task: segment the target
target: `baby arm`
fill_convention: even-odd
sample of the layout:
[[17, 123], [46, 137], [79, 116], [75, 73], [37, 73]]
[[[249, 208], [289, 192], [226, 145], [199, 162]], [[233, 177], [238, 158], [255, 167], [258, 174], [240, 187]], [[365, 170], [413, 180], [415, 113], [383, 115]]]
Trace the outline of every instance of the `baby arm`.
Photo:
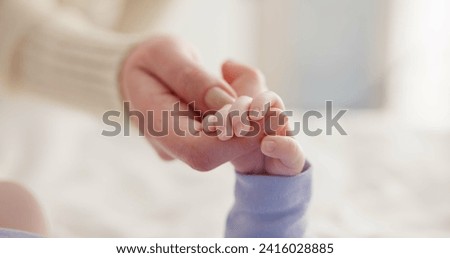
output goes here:
[[[251, 153], [238, 158], [232, 162], [236, 169], [235, 202], [228, 216], [225, 237], [302, 237], [305, 230], [305, 214], [311, 195], [311, 177], [310, 166], [305, 160], [302, 150], [295, 139], [287, 135], [288, 125], [284, 119], [279, 119], [284, 108], [282, 100], [274, 92], [264, 92], [253, 98], [243, 96], [238, 98], [235, 103], [225, 106], [219, 111], [218, 119], [225, 117], [223, 123], [217, 122], [213, 130], [217, 130], [218, 138], [225, 141], [233, 137], [249, 137], [250, 126], [241, 119], [241, 114], [248, 111], [249, 119], [258, 123], [260, 129], [267, 129], [267, 123], [271, 121], [271, 126], [274, 130], [267, 132], [263, 130], [260, 148]], [[234, 112], [239, 116], [226, 117]], [[284, 120], [284, 124], [277, 124], [279, 120]], [[275, 115], [270, 118], [269, 113]]]
[[262, 175], [247, 175], [236, 173], [235, 200], [227, 219], [225, 237], [303, 237], [305, 229], [305, 215], [311, 195], [311, 174], [308, 164], [305, 165], [306, 170], [298, 175], [289, 177]]

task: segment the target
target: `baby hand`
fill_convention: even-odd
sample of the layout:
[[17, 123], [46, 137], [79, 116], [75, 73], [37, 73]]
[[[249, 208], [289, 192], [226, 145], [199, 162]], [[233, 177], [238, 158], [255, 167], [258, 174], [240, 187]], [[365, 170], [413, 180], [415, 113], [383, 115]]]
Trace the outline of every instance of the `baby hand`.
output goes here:
[[292, 176], [300, 173], [304, 167], [305, 161], [303, 152], [296, 140], [285, 134], [288, 130], [287, 117], [282, 114], [284, 107], [283, 102], [279, 96], [273, 92], [267, 91], [258, 95], [253, 99], [247, 96], [241, 96], [232, 104], [226, 105], [219, 110], [214, 116], [207, 117], [209, 126], [207, 130], [212, 131], [216, 131], [219, 139], [223, 141], [230, 140], [233, 136], [240, 137], [262, 137], [260, 148], [250, 153], [240, 157], [232, 161], [237, 171], [244, 174], [265, 174], [287, 176]]

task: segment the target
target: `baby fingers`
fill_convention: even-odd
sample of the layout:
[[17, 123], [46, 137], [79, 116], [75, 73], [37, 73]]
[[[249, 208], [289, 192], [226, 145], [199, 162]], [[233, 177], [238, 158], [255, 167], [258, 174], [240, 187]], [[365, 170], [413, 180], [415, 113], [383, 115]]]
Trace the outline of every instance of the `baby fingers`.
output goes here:
[[248, 111], [251, 104], [253, 100], [251, 97], [245, 96], [241, 96], [233, 103], [230, 109], [230, 113], [229, 113], [232, 125], [233, 132], [235, 136], [241, 137], [245, 136], [245, 132], [247, 132], [251, 129], [249, 120], [248, 119]]
[[230, 112], [231, 104], [228, 104], [224, 106], [216, 113], [217, 119], [216, 126], [218, 139], [222, 141], [226, 141], [232, 138], [234, 136], [233, 135], [229, 113]]
[[261, 146], [261, 150], [263, 154], [269, 157], [266, 161], [265, 168], [266, 166], [267, 173], [274, 175], [292, 176], [300, 173], [302, 170], [305, 163], [305, 158], [302, 150], [300, 146], [294, 138], [283, 136], [266, 136], [262, 141]]
[[279, 109], [284, 110], [285, 108], [284, 104], [281, 98], [275, 93], [271, 91], [266, 91], [256, 96], [250, 106], [250, 111], [249, 115], [252, 120], [258, 120], [262, 119], [271, 108], [275, 108]]

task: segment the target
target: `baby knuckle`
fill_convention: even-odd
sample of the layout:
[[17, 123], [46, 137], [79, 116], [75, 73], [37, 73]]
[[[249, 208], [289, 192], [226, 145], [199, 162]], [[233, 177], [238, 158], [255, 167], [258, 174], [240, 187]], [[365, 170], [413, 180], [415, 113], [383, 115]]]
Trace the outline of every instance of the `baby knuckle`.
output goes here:
[[293, 139], [289, 138], [288, 139], [285, 143], [285, 147], [283, 149], [287, 151], [285, 152], [292, 153], [297, 153], [299, 149], [297, 142]]

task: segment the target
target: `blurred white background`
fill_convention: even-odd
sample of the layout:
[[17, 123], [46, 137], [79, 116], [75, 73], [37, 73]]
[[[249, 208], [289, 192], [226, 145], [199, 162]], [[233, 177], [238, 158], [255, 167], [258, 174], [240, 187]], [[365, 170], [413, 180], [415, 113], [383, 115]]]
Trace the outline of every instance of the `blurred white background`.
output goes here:
[[[237, 1], [184, 0], [164, 2], [150, 19], [143, 19], [143, 26], [150, 24], [149, 32], [162, 32], [180, 35], [199, 49], [206, 67], [217, 73], [223, 60], [231, 58], [258, 66], [266, 74], [269, 87], [282, 95], [290, 108], [297, 110], [297, 115], [308, 109], [323, 109], [327, 100], [333, 100], [335, 106], [349, 109], [341, 124], [349, 135], [309, 137], [302, 134], [298, 137], [314, 167], [314, 196], [309, 218], [308, 236], [352, 237], [367, 236], [450, 237], [450, 87], [450, 2], [445, 0], [388, 1], [362, 0], [331, 1], [327, 0], [253, 0]], [[101, 119], [24, 92], [13, 95], [3, 93], [0, 99], [0, 179], [12, 179], [27, 185], [40, 200], [48, 216], [53, 236], [196, 237], [222, 237], [226, 213], [232, 203], [233, 169], [227, 164], [209, 173], [197, 173], [179, 162], [166, 163], [160, 160], [142, 137], [101, 137]]]

